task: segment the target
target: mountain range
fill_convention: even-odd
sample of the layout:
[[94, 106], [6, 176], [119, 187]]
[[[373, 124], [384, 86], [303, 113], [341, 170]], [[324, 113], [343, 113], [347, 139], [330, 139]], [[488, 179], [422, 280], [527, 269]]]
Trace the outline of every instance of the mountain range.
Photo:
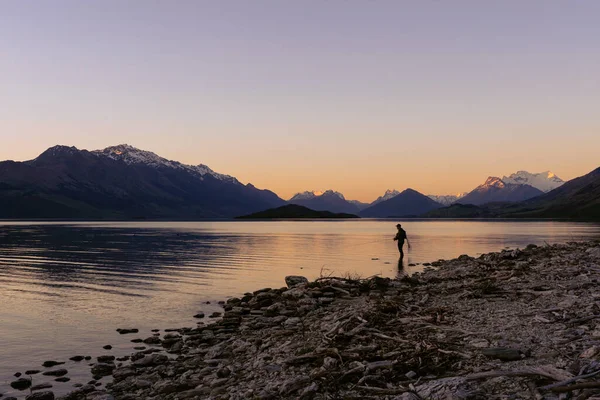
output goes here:
[[585, 175], [567, 182], [555, 189], [547, 193], [517, 204], [507, 206], [496, 213], [502, 216], [517, 217], [540, 218], [565, 218], [588, 219], [600, 219], [600, 167]]
[[[465, 192], [454, 195], [427, 195], [431, 200], [443, 206], [447, 206], [457, 203], [479, 205], [492, 202], [519, 202], [539, 195], [561, 186], [565, 182], [550, 171], [539, 173], [530, 173], [526, 171], [519, 171], [501, 179], [497, 177], [490, 177], [481, 185], [470, 192]], [[326, 210], [334, 212], [341, 212], [354, 213], [361, 212], [375, 205], [393, 198], [399, 195], [400, 191], [393, 189], [388, 189], [384, 194], [376, 199], [371, 204], [353, 200], [346, 200], [343, 194], [334, 190], [318, 191], [307, 191], [295, 194], [288, 202], [301, 205], [317, 210]], [[423, 202], [424, 208], [428, 207]], [[399, 209], [397, 212], [403, 213]]]
[[316, 211], [328, 211], [338, 213], [357, 214], [360, 210], [358, 205], [354, 204], [346, 199], [341, 193], [332, 190], [328, 190], [324, 192], [308, 191], [294, 195], [288, 202], [292, 204], [303, 206]]
[[216, 173], [204, 165], [185, 165], [127, 145], [119, 145], [96, 151], [80, 150], [74, 147], [56, 146], [49, 149], [33, 160], [22, 162], [6, 161], [0, 163], [0, 218], [89, 218], [129, 219], [133, 218], [172, 219], [228, 218], [286, 204], [273, 192], [258, 189], [251, 184], [243, 185], [233, 177]]
[[510, 203], [489, 203], [480, 205], [458, 204], [428, 212], [423, 216], [434, 218], [535, 218], [559, 218], [589, 220], [600, 220], [600, 167], [583, 176], [571, 180], [548, 192], [520, 202]]
[[366, 217], [400, 217], [438, 214], [443, 217], [458, 216], [508, 216], [584, 218], [588, 215], [596, 216], [600, 171], [596, 171], [566, 183], [549, 171], [535, 174], [519, 171], [503, 178], [489, 177], [483, 184], [466, 194], [442, 196], [426, 196], [412, 189], [402, 191], [388, 190], [370, 204], [345, 198], [343, 194], [332, 190], [298, 193], [287, 202], [271, 191], [259, 189], [250, 184], [243, 184], [234, 177], [218, 173], [203, 164], [186, 165], [128, 145], [118, 145], [95, 151], [80, 150], [74, 147], [56, 146], [47, 150], [33, 160], [21, 162], [8, 161], [0, 162], [0, 218], [29, 219], [33, 218], [98, 219], [183, 219], [230, 218], [291, 204], [295, 204], [319, 211], [356, 214]]

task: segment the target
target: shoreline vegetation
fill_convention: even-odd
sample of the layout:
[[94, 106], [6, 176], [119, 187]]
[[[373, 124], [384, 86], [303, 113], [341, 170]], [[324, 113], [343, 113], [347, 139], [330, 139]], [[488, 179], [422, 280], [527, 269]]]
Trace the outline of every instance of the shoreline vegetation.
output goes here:
[[[312, 282], [303, 277], [286, 277], [286, 288], [267, 288], [222, 302], [223, 313], [214, 313], [209, 324], [202, 313], [195, 316], [200, 322], [197, 327], [163, 331], [143, 340], [150, 348], [119, 359], [98, 357], [91, 366], [93, 375], [110, 377], [114, 380], [101, 390], [90, 383], [59, 399], [65, 400], [202, 399], [392, 399], [400, 400], [437, 399], [557, 399], [561, 398], [592, 399], [600, 395], [600, 316], [598, 280], [600, 276], [600, 242], [573, 243], [537, 246], [485, 254], [475, 258], [465, 255], [449, 261], [439, 260], [423, 272], [411, 276], [400, 274], [397, 279], [374, 277], [362, 279], [323, 277]], [[27, 399], [55, 399], [51, 391], [37, 391]], [[134, 330], [120, 330], [119, 334], [138, 334]]]

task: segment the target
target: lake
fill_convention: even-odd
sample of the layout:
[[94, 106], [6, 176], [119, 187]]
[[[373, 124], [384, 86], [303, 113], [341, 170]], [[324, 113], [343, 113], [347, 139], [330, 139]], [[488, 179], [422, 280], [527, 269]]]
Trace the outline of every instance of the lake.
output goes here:
[[[74, 355], [130, 354], [134, 345], [129, 340], [149, 337], [152, 330], [196, 325], [193, 315], [203, 310], [206, 314], [220, 310], [217, 301], [266, 287], [283, 287], [285, 275], [303, 275], [309, 278], [347, 275], [367, 277], [375, 275], [390, 277], [421, 270], [423, 263], [468, 254], [473, 256], [506, 248], [524, 247], [531, 243], [539, 245], [600, 238], [600, 225], [588, 223], [513, 221], [439, 221], [407, 220], [402, 222], [412, 246], [400, 265], [394, 238], [396, 220], [322, 220], [318, 221], [139, 222], [63, 223], [0, 222], [0, 394], [24, 398], [27, 393], [14, 391], [9, 385], [14, 373], [39, 368], [44, 360], [66, 361], [72, 382], [57, 383], [40, 375], [34, 375], [34, 384], [52, 382], [56, 394], [68, 393], [74, 383], [87, 383], [91, 378], [88, 365], [67, 361]], [[139, 335], [118, 335], [116, 328], [139, 328]], [[110, 352], [101, 348], [109, 344], [114, 347]]]

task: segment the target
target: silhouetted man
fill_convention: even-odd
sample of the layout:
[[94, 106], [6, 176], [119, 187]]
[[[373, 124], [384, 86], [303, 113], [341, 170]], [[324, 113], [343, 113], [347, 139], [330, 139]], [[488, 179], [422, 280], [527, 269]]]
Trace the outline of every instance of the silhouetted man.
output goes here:
[[[398, 247], [400, 254], [400, 259], [403, 259], [404, 255], [403, 250], [404, 241], [406, 240], [408, 241], [406, 233], [402, 228], [400, 223], [395, 226], [397, 227], [398, 231], [395, 237], [394, 236], [394, 241], [398, 241]], [[410, 244], [408, 242], [408, 248], [410, 248]]]

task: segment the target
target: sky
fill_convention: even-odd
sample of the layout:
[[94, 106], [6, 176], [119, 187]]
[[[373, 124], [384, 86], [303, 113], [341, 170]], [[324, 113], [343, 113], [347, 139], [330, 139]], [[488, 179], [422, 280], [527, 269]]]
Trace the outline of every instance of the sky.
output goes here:
[[600, 146], [600, 2], [594, 0], [438, 1], [369, 0], [237, 1], [8, 0], [0, 2], [0, 160], [30, 160], [52, 145], [62, 144], [90, 150], [125, 143], [189, 164], [202, 164], [288, 198], [299, 191], [335, 189], [351, 199], [371, 201], [388, 189], [412, 188], [427, 194], [445, 194], [469, 191], [490, 176], [504, 176], [521, 169], [536, 172], [551, 170], [566, 181], [599, 167], [598, 150]]

